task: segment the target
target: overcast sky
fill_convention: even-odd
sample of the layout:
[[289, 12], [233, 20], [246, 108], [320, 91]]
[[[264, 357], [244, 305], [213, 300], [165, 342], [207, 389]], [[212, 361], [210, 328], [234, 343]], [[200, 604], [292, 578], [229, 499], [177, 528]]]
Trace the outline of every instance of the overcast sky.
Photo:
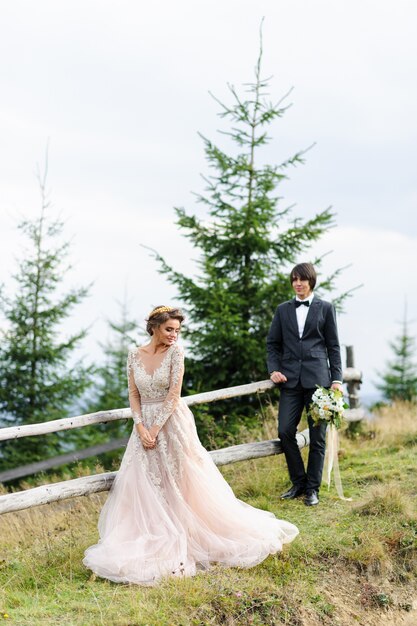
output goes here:
[[415, 269], [417, 262], [417, 115], [417, 4], [409, 0], [227, 0], [159, 2], [84, 0], [0, 1], [0, 281], [13, 291], [12, 274], [23, 243], [15, 227], [21, 216], [36, 217], [40, 206], [35, 171], [49, 139], [49, 184], [54, 211], [65, 219], [68, 238], [74, 239], [71, 255], [75, 270], [65, 278], [67, 286], [94, 282], [89, 299], [73, 313], [72, 328], [93, 324], [83, 352], [98, 359], [97, 343], [107, 337], [106, 317], [118, 317], [118, 303], [128, 291], [131, 314], [141, 321], [155, 304], [176, 303], [175, 292], [140, 243], [157, 249], [178, 269], [192, 273], [197, 255], [174, 225], [174, 205], [197, 211], [192, 193], [204, 190], [200, 175], [208, 172], [198, 131], [222, 144], [218, 107], [207, 91], [227, 101], [227, 82], [239, 86], [251, 80], [258, 52], [260, 21], [264, 15], [264, 76], [273, 75], [270, 92], [274, 101], [291, 89], [288, 113], [271, 128], [273, 139], [261, 158], [273, 165], [314, 143], [305, 164], [290, 172], [291, 180], [282, 185], [283, 205], [295, 204], [293, 215], [307, 219], [331, 204], [338, 224], [315, 247], [314, 252], [334, 251], [326, 257], [326, 272], [350, 264], [339, 281], [338, 292], [362, 283], [339, 317], [340, 342], [355, 346], [357, 364], [364, 372], [363, 394], [373, 394], [378, 371], [391, 355], [388, 343], [399, 331], [406, 297], [412, 335], [417, 335], [417, 295]]

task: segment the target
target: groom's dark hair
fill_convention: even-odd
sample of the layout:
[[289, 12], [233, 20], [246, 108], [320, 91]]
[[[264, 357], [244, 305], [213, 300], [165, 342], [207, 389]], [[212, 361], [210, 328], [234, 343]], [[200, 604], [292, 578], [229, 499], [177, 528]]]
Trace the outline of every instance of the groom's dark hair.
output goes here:
[[296, 265], [292, 270], [290, 275], [290, 279], [291, 285], [294, 280], [298, 278], [301, 280], [308, 280], [311, 290], [314, 290], [317, 280], [317, 275], [314, 266], [310, 263], [302, 263]]

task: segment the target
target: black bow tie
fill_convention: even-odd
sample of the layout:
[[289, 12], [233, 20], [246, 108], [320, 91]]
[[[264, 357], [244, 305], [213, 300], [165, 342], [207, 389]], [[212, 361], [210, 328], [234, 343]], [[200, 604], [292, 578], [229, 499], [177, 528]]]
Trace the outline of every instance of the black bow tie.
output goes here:
[[302, 305], [306, 305], [304, 306], [309, 307], [310, 304], [308, 300], [301, 301], [299, 300], [295, 300], [295, 307], [297, 308]]

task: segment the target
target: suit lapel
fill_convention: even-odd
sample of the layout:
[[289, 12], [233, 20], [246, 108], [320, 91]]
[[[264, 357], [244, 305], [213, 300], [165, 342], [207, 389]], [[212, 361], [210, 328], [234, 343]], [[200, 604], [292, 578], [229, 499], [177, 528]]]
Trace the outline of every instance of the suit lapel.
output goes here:
[[295, 334], [297, 338], [299, 338], [299, 334], [297, 318], [296, 314], [295, 299], [294, 299], [289, 302], [289, 305], [287, 311], [289, 325]]
[[315, 327], [321, 305], [321, 301], [316, 297], [314, 297], [309, 308], [305, 324], [303, 333], [303, 337], [308, 333], [310, 329]]

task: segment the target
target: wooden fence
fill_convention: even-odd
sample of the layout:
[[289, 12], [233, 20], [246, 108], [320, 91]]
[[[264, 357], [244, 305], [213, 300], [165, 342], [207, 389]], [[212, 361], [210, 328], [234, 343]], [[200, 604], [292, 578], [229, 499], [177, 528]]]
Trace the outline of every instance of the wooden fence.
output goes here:
[[[91, 494], [109, 490], [113, 482], [117, 472], [108, 472], [41, 486], [0, 496], [0, 514], [24, 509], [72, 497]], [[0, 441], [50, 433], [123, 419], [131, 418], [131, 408], [104, 411], [35, 424], [11, 427], [0, 429]], [[239, 461], [269, 456], [282, 453], [280, 440], [264, 441], [238, 445], [210, 452], [215, 463], [219, 466]], [[207, 392], [183, 398], [186, 404], [190, 406], [239, 396], [265, 392], [276, 387], [269, 379], [244, 385]], [[344, 381], [354, 389], [358, 388], [361, 382], [361, 372], [353, 367], [347, 367], [344, 371]], [[355, 421], [364, 419], [365, 412], [357, 406], [346, 411], [346, 420]], [[296, 435], [300, 449], [309, 445], [308, 429]], [[42, 463], [44, 469], [47, 461]]]

